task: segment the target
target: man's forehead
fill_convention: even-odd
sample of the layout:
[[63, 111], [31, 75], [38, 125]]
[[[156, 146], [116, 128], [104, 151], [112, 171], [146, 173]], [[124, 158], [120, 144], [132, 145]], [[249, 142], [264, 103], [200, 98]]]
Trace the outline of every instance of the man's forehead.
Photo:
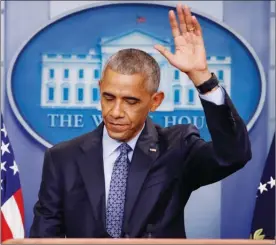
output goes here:
[[112, 82], [105, 81], [103, 82], [102, 91], [100, 92], [112, 95], [118, 97], [132, 97], [140, 99], [143, 99], [143, 97], [147, 96], [149, 93], [146, 89], [142, 84], [136, 83], [123, 85], [123, 83], [119, 83], [117, 86], [117, 84]]

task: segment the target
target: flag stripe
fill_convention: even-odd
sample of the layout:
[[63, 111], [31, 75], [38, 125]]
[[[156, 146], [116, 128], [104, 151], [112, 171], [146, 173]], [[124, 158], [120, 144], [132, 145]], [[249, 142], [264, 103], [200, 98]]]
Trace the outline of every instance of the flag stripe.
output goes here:
[[1, 241], [6, 241], [4, 240], [12, 239], [12, 234], [10, 229], [1, 211]]
[[24, 229], [23, 225], [22, 220], [18, 206], [14, 197], [13, 195], [9, 200], [5, 202], [5, 204], [1, 207], [2, 213], [5, 219], [7, 224], [10, 228], [13, 238], [20, 238], [24, 237]]
[[14, 195], [15, 200], [19, 209], [20, 214], [21, 222], [24, 223], [24, 213], [23, 198], [22, 191], [20, 188]]

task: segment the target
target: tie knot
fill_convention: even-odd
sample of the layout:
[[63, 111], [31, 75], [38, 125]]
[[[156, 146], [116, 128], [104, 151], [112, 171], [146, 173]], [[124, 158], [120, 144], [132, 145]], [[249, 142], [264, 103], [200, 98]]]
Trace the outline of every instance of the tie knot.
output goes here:
[[126, 143], [122, 143], [119, 147], [121, 153], [126, 154], [132, 150], [132, 148]]

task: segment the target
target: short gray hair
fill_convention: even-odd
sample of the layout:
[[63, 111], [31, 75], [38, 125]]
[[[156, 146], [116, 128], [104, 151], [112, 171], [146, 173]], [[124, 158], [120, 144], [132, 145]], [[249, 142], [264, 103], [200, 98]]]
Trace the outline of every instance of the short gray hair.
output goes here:
[[148, 91], [153, 93], [157, 91], [159, 87], [160, 81], [160, 68], [156, 60], [150, 55], [142, 50], [130, 48], [131, 49], [123, 49], [119, 51], [110, 57], [107, 62], [103, 71], [103, 75], [107, 68], [109, 68], [118, 73], [128, 75], [136, 74], [140, 74], [145, 77], [145, 80]]

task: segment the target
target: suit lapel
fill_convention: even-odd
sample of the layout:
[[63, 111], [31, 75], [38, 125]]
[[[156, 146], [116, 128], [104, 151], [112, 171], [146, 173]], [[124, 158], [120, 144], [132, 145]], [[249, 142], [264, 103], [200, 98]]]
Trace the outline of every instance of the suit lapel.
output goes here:
[[102, 146], [102, 142], [103, 122], [100, 126], [91, 133], [91, 137], [81, 145], [82, 153], [77, 161], [79, 166], [80, 172], [82, 176], [88, 195], [90, 201], [92, 206], [95, 219], [98, 225], [105, 227], [105, 182], [103, 165]]
[[158, 144], [158, 135], [156, 130], [151, 120], [152, 119], [147, 119], [146, 124], [138, 140], [134, 151], [132, 160], [130, 166], [128, 178], [127, 193], [125, 207], [125, 214], [124, 225], [128, 225], [131, 218], [132, 211], [134, 207], [145, 179], [147, 177], [148, 173], [151, 168], [152, 164], [159, 155]]

